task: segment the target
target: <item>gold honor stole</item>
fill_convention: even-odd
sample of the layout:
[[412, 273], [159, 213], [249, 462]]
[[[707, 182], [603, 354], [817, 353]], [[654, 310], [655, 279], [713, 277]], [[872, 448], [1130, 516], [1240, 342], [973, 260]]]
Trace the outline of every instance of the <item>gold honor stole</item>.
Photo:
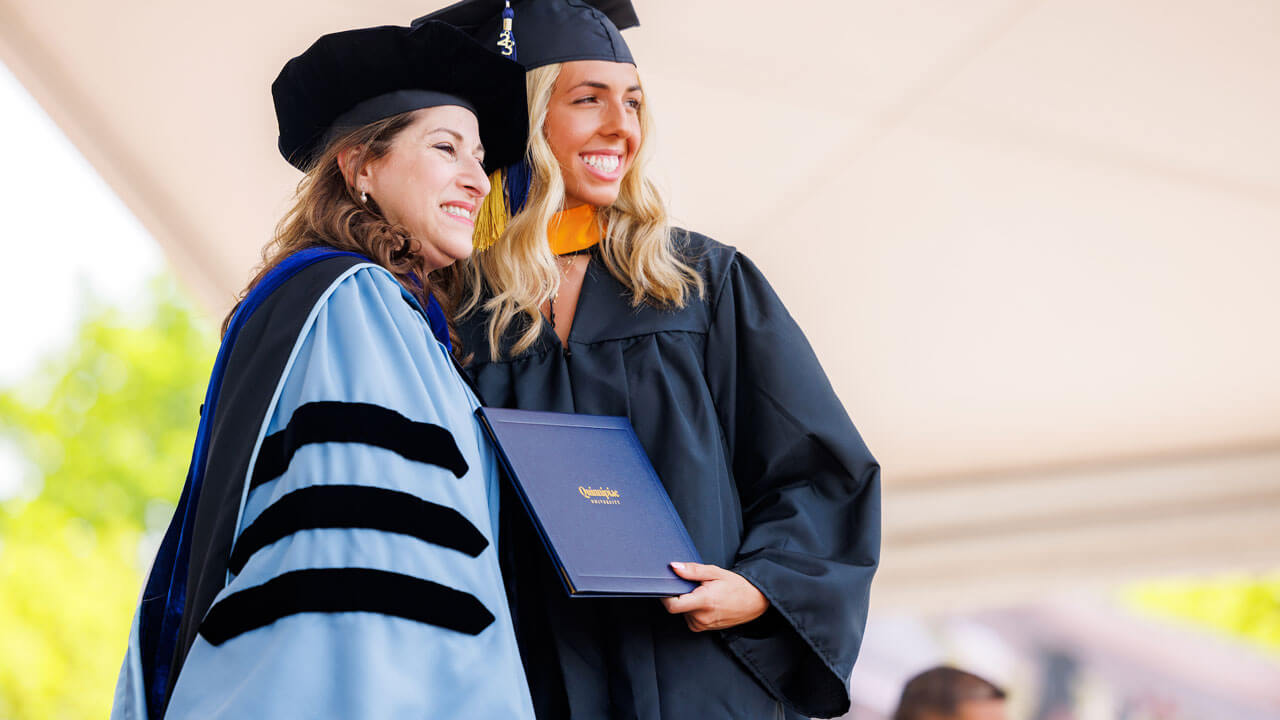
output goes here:
[[590, 248], [601, 240], [602, 232], [596, 216], [596, 209], [587, 203], [577, 207], [561, 211], [550, 220], [547, 227], [547, 234], [552, 252], [557, 256], [569, 254]]

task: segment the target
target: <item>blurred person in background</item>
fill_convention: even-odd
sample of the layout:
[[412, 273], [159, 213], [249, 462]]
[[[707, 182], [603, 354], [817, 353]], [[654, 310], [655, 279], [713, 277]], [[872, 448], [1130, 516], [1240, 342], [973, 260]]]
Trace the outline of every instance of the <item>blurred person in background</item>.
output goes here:
[[911, 678], [904, 687], [898, 707], [893, 716], [893, 720], [1007, 720], [1005, 691], [989, 681], [977, 675], [948, 666], [938, 666], [925, 671]]
[[475, 211], [490, 189], [486, 169], [514, 162], [523, 152], [527, 127], [523, 70], [445, 24], [433, 23], [414, 28], [386, 26], [328, 34], [286, 64], [272, 87], [284, 158], [305, 172], [292, 209], [265, 250], [263, 266], [224, 326], [224, 338], [209, 386], [186, 487], [144, 590], [118, 686], [113, 718], [531, 718], [532, 708], [516, 644], [496, 552], [498, 480], [494, 458], [473, 415], [479, 403], [451, 358], [450, 329], [439, 303], [439, 270], [471, 253]]
[[484, 402], [499, 407], [628, 416], [706, 564], [684, 564], [674, 572], [700, 584], [693, 592], [660, 602], [634, 599], [569, 600], [528, 520], [519, 511], [505, 514], [504, 561], [526, 671], [539, 718], [629, 718], [644, 720], [837, 716], [850, 707], [847, 685], [865, 625], [870, 586], [879, 555], [879, 470], [832, 389], [804, 335], [756, 266], [738, 251], [699, 234], [670, 227], [665, 202], [646, 172], [654, 124], [634, 59], [618, 30], [638, 23], [629, 1], [470, 0], [418, 20], [445, 20], [526, 66], [531, 123], [527, 160], [500, 174], [477, 228], [493, 245], [460, 267], [459, 334]]

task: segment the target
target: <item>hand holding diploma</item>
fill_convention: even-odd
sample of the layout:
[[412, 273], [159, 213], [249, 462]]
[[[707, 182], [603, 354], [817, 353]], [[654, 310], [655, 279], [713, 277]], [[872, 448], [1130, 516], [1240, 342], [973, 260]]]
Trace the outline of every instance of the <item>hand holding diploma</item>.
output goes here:
[[677, 575], [684, 579], [701, 583], [698, 587], [689, 593], [660, 600], [670, 614], [683, 614], [691, 631], [721, 630], [749, 622], [761, 616], [769, 608], [769, 601], [754, 585], [738, 574], [711, 564], [672, 562], [671, 567]]

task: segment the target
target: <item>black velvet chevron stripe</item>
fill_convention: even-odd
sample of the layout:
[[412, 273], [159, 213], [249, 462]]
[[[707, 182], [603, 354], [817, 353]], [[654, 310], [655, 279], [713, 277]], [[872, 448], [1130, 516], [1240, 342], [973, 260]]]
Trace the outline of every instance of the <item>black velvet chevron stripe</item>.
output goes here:
[[431, 464], [450, 470], [457, 477], [462, 477], [469, 468], [448, 430], [436, 425], [413, 421], [393, 410], [372, 404], [331, 401], [319, 401], [305, 404], [296, 409], [286, 428], [264, 439], [251, 477], [250, 488], [254, 488], [283, 474], [288, 467], [294, 453], [301, 446], [312, 443], [339, 442], [367, 444], [391, 450], [410, 460]]
[[259, 550], [289, 535], [303, 530], [327, 528], [367, 528], [406, 535], [476, 557], [488, 546], [488, 541], [474, 525], [455, 509], [424, 500], [407, 493], [375, 487], [351, 486], [313, 486], [294, 491], [282, 497], [263, 511], [240, 535], [230, 556], [229, 569], [238, 574], [251, 556]]
[[215, 646], [244, 633], [269, 625], [280, 619], [294, 614], [314, 612], [323, 613], [368, 612], [403, 618], [472, 635], [478, 634], [493, 622], [494, 617], [474, 595], [436, 583], [397, 573], [361, 568], [299, 570], [283, 574], [261, 585], [229, 595], [211, 607], [199, 629], [200, 635]]

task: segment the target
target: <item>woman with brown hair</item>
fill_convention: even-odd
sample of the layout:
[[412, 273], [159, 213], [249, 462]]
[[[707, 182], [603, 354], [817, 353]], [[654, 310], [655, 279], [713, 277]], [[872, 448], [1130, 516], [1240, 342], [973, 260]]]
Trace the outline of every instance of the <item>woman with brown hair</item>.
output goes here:
[[144, 591], [117, 691], [114, 717], [185, 718], [531, 717], [532, 709], [517, 651], [497, 558], [497, 476], [493, 457], [473, 416], [478, 401], [452, 361], [450, 331], [438, 302], [440, 270], [471, 253], [475, 211], [491, 188], [486, 172], [519, 158], [527, 125], [521, 68], [493, 55], [446, 24], [432, 23], [414, 29], [388, 26], [328, 34], [286, 65], [273, 86], [283, 156], [306, 173], [258, 273], [228, 321], [207, 394], [187, 484]]
[[849, 709], [847, 682], [859, 647], [879, 552], [879, 469], [854, 428], [800, 329], [754, 264], [738, 251], [697, 233], [670, 227], [665, 203], [645, 171], [654, 125], [636, 63], [618, 30], [638, 23], [627, 0], [469, 0], [423, 18], [449, 22], [526, 66], [531, 139], [525, 160], [494, 178], [506, 186], [510, 218], [492, 193], [480, 226], [496, 242], [461, 265], [459, 336], [473, 360], [468, 367], [487, 405], [628, 417], [706, 564], [686, 564], [673, 571], [700, 586], [686, 595], [663, 599], [567, 599], [529, 523], [517, 512], [508, 514], [503, 559], [525, 667], [538, 716], [653, 720], [835, 716]]

